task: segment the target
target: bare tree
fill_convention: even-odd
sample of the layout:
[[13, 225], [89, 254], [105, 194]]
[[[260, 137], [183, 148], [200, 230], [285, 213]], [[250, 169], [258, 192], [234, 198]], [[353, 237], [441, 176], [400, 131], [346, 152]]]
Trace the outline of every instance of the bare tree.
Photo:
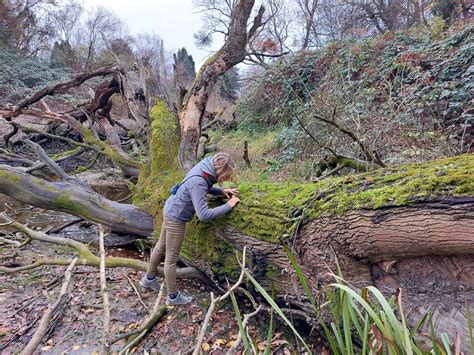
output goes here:
[[84, 12], [84, 8], [82, 4], [75, 0], [67, 0], [66, 2], [57, 6], [54, 10], [48, 13], [48, 21], [51, 25], [54, 30], [55, 34], [56, 40], [70, 43], [71, 38], [79, 23]]
[[194, 82], [189, 95], [185, 101], [179, 117], [181, 132], [181, 141], [179, 151], [179, 160], [180, 164], [183, 169], [189, 169], [196, 163], [199, 140], [201, 136], [201, 130], [202, 122], [205, 112], [207, 101], [217, 79], [233, 66], [243, 61], [247, 53], [247, 43], [255, 34], [262, 24], [262, 19], [264, 8], [261, 6], [251, 25], [248, 29], [248, 22], [255, 0], [242, 0], [236, 2], [232, 10], [232, 14], [228, 28], [228, 33], [224, 45], [217, 51], [213, 57], [204, 64]]
[[2, 31], [0, 37], [5, 47], [12, 49], [24, 56], [35, 56], [42, 51], [48, 48], [50, 39], [53, 35], [53, 28], [47, 20], [48, 11], [55, 6], [53, 0], [13, 0], [0, 5], [0, 20]]
[[300, 16], [302, 20], [303, 29], [303, 33], [301, 49], [304, 50], [308, 48], [310, 44], [311, 37], [314, 32], [315, 23], [316, 17], [316, 10], [318, 9], [318, 5], [319, 1], [317, 0], [298, 0], [296, 1]]
[[[282, 0], [265, 0], [258, 9], [254, 10], [254, 23], [258, 23], [258, 26], [254, 26], [254, 30], [249, 32], [246, 44], [245, 62], [262, 66], [267, 67], [268, 59], [279, 57], [288, 53], [289, 49], [287, 42], [290, 36], [290, 20], [287, 18], [285, 2]], [[213, 0], [197, 0], [193, 3], [203, 14], [203, 19], [205, 24], [203, 28], [195, 34], [196, 41], [198, 46], [205, 47], [211, 44], [213, 35], [221, 35], [226, 41], [230, 32], [230, 21], [233, 16], [233, 12], [238, 2], [234, 0], [219, 1]]]
[[84, 65], [84, 70], [88, 70], [92, 67], [95, 54], [100, 48], [101, 43], [104, 39], [113, 39], [121, 37], [118, 34], [124, 26], [123, 22], [113, 13], [102, 6], [98, 6], [94, 11], [90, 13], [84, 24], [84, 39], [86, 50]]

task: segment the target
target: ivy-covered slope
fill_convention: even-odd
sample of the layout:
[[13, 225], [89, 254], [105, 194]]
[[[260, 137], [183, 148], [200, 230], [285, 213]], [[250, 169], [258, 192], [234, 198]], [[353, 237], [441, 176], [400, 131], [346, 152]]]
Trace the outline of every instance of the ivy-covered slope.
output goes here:
[[64, 70], [51, 68], [45, 63], [40, 62], [34, 59], [24, 58], [16, 54], [9, 51], [0, 49], [0, 104], [13, 103], [37, 90], [51, 83], [65, 78], [67, 73]]
[[[307, 105], [313, 96], [327, 84], [343, 78], [348, 82], [351, 91], [357, 91], [380, 110], [384, 110], [384, 102], [391, 99], [403, 98], [413, 109], [413, 113], [420, 116], [434, 116], [446, 125], [463, 125], [474, 119], [472, 100], [474, 88], [474, 26], [469, 24], [463, 30], [445, 34], [446, 38], [439, 40], [432, 39], [429, 33], [389, 33], [357, 42], [345, 41], [336, 42], [319, 51], [302, 53], [279, 60], [265, 72], [264, 76], [241, 101], [238, 110], [244, 120], [258, 120], [260, 124], [271, 126], [276, 121], [284, 121], [300, 113], [301, 103], [290, 96], [296, 93]], [[381, 115], [389, 113], [381, 111]]]

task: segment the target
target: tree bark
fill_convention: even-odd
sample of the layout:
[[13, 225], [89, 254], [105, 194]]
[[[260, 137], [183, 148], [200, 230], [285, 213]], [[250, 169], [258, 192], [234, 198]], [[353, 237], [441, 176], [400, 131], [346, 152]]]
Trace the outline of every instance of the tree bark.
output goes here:
[[150, 236], [153, 230], [153, 217], [133, 205], [119, 203], [109, 200], [92, 190], [89, 186], [74, 179], [70, 179], [56, 182], [48, 182], [25, 173], [20, 172], [6, 165], [0, 165], [0, 191], [20, 201], [34, 206], [66, 212], [82, 218], [104, 224], [114, 231], [122, 233], [129, 233], [146, 237]]
[[247, 23], [253, 7], [255, 0], [242, 0], [237, 2], [232, 14], [231, 22], [229, 28], [229, 34], [222, 48], [217, 52], [203, 65], [194, 82], [187, 100], [184, 104], [179, 116], [181, 135], [181, 142], [179, 150], [179, 161], [182, 168], [189, 171], [196, 162], [197, 158], [197, 152], [201, 130], [202, 121], [210, 93], [219, 76], [224, 74], [228, 69], [241, 62], [245, 57], [247, 40], [248, 36], [247, 31]]

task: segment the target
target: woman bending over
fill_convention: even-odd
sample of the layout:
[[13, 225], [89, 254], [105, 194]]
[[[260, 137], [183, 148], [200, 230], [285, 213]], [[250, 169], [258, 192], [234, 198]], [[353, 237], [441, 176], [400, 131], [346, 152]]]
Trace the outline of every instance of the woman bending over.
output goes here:
[[[216, 218], [230, 212], [240, 200], [235, 196], [238, 191], [234, 188], [229, 189], [213, 186], [216, 182], [220, 184], [226, 181], [235, 181], [235, 164], [231, 156], [227, 153], [218, 153], [213, 156], [204, 159], [192, 168], [180, 184], [173, 186], [170, 197], [166, 200], [163, 216], [163, 223], [159, 240], [151, 254], [147, 272], [140, 281], [141, 286], [156, 291], [160, 289], [160, 285], [156, 278], [158, 265], [164, 260], [164, 277], [167, 289], [167, 304], [177, 305], [190, 303], [193, 298], [178, 291], [176, 283], [176, 272], [180, 249], [184, 238], [186, 222], [190, 222], [196, 212], [200, 221], [205, 221]], [[229, 199], [226, 203], [215, 208], [208, 208], [207, 193], [215, 195], [223, 195]]]

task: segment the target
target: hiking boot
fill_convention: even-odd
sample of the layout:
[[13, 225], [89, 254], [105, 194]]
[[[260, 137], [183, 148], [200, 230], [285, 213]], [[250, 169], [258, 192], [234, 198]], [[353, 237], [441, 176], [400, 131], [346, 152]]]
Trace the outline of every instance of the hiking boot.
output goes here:
[[171, 298], [168, 294], [166, 304], [169, 305], [183, 305], [187, 304], [191, 302], [193, 298], [192, 297], [187, 295], [180, 292], [179, 291], [175, 298]]
[[143, 287], [154, 291], [159, 291], [161, 286], [156, 277], [152, 279], [149, 279], [145, 274], [140, 280], [139, 284]]

